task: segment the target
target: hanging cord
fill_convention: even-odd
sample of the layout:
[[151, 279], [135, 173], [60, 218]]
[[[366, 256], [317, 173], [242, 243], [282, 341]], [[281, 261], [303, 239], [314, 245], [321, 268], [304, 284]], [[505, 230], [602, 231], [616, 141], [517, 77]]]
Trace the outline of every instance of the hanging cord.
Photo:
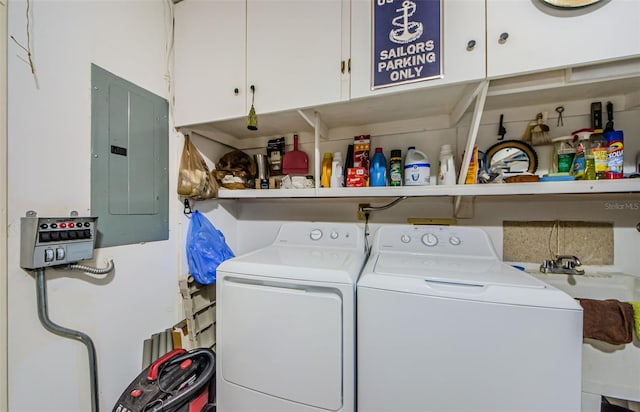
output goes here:
[[369, 230], [368, 224], [369, 222], [370, 213], [374, 211], [380, 211], [388, 209], [392, 207], [401, 201], [407, 199], [407, 196], [402, 196], [387, 204], [382, 206], [374, 207], [370, 206], [366, 206], [360, 207], [360, 212], [364, 215], [365, 219], [364, 237], [365, 243], [365, 250], [368, 256], [370, 252], [370, 247], [368, 242]]
[[165, 17], [166, 18], [165, 25], [166, 31], [165, 52], [166, 50], [165, 73], [164, 77], [167, 83], [167, 87], [170, 115], [171, 119], [173, 119], [174, 107], [174, 85], [173, 83], [174, 55], [175, 25], [174, 8], [174, 4], [172, 0], [166, 0]]
[[26, 32], [27, 42], [26, 47], [16, 40], [16, 38], [12, 35], [9, 36], [15, 43], [27, 53], [28, 63], [36, 84], [36, 87], [39, 88], [35, 70], [35, 66], [33, 60], [31, 48], [31, 39], [30, 16], [30, 0], [26, 0]]
[[369, 233], [369, 229], [368, 225], [370, 214], [369, 212], [364, 212], [365, 219], [364, 234], [365, 252], [367, 256], [368, 257], [370, 253], [370, 248], [368, 240]]
[[[550, 234], [549, 235], [548, 246], [548, 250], [550, 254], [550, 259], [555, 259], [560, 253], [560, 240], [559, 238], [560, 224], [559, 220], [555, 220], [551, 228]], [[556, 252], [554, 253], [552, 249], [552, 241], [554, 229], [556, 229]]]

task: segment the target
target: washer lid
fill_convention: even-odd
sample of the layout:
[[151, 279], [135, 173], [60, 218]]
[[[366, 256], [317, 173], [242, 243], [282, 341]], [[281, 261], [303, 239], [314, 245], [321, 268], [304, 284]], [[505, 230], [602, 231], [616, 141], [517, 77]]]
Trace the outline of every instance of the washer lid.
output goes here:
[[461, 256], [454, 257], [437, 255], [396, 253], [379, 253], [373, 269], [374, 275], [385, 275], [402, 277], [419, 278], [435, 283], [475, 286], [501, 286], [527, 288], [546, 288], [545, 283], [494, 258], [484, 258]]
[[422, 295], [426, 298], [465, 300], [495, 304], [504, 304], [568, 310], [582, 310], [580, 305], [569, 295], [529, 275], [493, 258], [447, 257], [389, 252], [373, 256], [365, 268], [357, 286], [359, 299], [371, 290], [382, 292], [403, 293]]
[[273, 245], [226, 261], [219, 265], [217, 270], [231, 273], [302, 280], [324, 281], [326, 282], [355, 284], [365, 262], [366, 258], [364, 251], [358, 252], [335, 248], [286, 246]]

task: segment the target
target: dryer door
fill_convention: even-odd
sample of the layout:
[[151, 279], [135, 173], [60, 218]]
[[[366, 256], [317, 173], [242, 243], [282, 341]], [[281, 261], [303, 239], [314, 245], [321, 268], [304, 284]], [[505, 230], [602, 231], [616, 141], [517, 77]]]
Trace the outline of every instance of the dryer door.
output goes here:
[[265, 394], [311, 406], [331, 410], [338, 410], [342, 405], [342, 329], [343, 325], [341, 297], [336, 289], [310, 287], [273, 283], [266, 285], [243, 280], [235, 281], [229, 277], [222, 281], [221, 299], [222, 321], [220, 327], [218, 344], [222, 343], [220, 351], [224, 359], [222, 366], [222, 379]]

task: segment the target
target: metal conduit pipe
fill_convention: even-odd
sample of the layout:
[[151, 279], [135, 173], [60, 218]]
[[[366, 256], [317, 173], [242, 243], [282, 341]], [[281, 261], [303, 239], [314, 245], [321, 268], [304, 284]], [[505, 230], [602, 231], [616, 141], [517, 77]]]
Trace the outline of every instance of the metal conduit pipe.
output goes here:
[[93, 342], [89, 336], [81, 332], [59, 326], [50, 320], [48, 316], [47, 291], [46, 286], [45, 272], [44, 268], [36, 269], [37, 297], [38, 315], [42, 324], [48, 331], [61, 336], [78, 340], [85, 344], [88, 350], [90, 374], [91, 394], [91, 400], [92, 412], [99, 412], [97, 370], [96, 351]]
[[80, 271], [93, 274], [106, 274], [110, 272], [114, 269], [114, 265], [113, 260], [109, 260], [107, 267], [103, 268], [97, 268], [90, 266], [78, 264], [72, 264], [68, 265], [67, 270], [73, 270]]

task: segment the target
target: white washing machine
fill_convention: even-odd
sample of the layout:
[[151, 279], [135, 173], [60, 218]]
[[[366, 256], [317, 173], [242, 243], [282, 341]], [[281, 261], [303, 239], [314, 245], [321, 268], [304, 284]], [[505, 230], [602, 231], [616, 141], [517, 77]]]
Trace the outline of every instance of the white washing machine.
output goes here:
[[275, 241], [272, 245], [222, 263], [217, 270], [217, 343], [217, 407], [221, 412], [351, 411], [355, 411], [355, 285], [366, 259], [363, 230], [356, 224], [292, 222], [282, 225]]
[[579, 412], [581, 397], [582, 310], [579, 304], [566, 294], [500, 261], [486, 233], [476, 228], [402, 225], [381, 227], [375, 234], [371, 255], [357, 284], [357, 337], [358, 411], [432, 411]]

